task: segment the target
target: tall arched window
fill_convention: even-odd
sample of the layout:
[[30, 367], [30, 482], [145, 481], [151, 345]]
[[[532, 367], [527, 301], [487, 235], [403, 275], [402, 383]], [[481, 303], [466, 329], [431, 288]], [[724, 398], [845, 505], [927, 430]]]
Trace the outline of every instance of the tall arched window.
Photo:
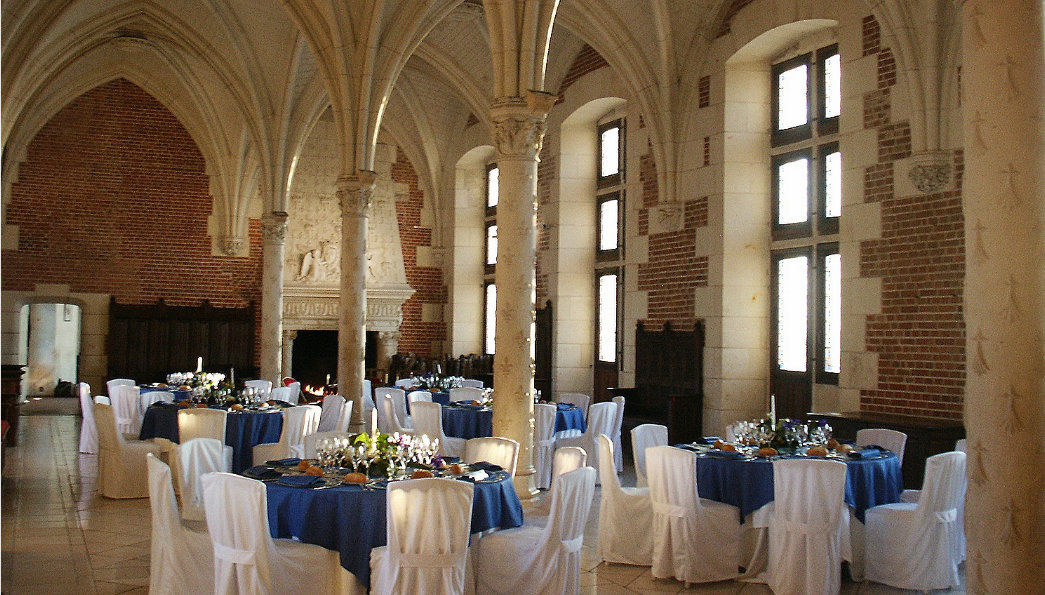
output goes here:
[[597, 125], [596, 183], [595, 286], [595, 371], [594, 386], [597, 398], [609, 396], [597, 394], [617, 384], [622, 349], [621, 334], [624, 257], [624, 190], [625, 120], [619, 117]]
[[841, 266], [838, 245], [838, 223], [841, 212], [841, 156], [838, 146], [838, 120], [840, 112], [840, 63], [837, 45], [831, 45], [772, 64], [771, 182], [772, 186], [771, 303], [771, 387], [783, 411], [793, 414], [810, 411], [813, 383], [837, 384], [840, 365], [841, 287]]
[[486, 168], [485, 187], [485, 237], [484, 260], [485, 269], [484, 284], [484, 352], [493, 355], [495, 342], [496, 302], [495, 268], [497, 259], [497, 235], [496, 212], [498, 197], [499, 170], [496, 163], [489, 163]]

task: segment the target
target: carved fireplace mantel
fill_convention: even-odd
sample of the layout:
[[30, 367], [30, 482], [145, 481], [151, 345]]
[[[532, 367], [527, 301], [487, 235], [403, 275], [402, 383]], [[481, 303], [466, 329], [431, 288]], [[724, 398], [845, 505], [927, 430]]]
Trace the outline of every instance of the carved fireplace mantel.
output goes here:
[[[337, 287], [286, 286], [284, 290], [284, 328], [299, 330], [337, 330], [339, 314], [339, 292]], [[402, 320], [402, 304], [412, 296], [415, 290], [406, 285], [367, 287], [367, 314], [366, 329], [374, 331], [398, 331]]]

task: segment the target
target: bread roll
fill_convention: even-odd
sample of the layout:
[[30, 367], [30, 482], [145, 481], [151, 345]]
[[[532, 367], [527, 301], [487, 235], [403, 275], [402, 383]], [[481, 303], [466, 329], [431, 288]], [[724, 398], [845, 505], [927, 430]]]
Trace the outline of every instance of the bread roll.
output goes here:
[[411, 479], [430, 478], [435, 476], [431, 471], [419, 469], [414, 471], [411, 475]]
[[736, 448], [733, 444], [725, 443], [721, 445], [720, 449], [724, 452], [736, 452]]
[[776, 448], [769, 447], [763, 447], [758, 450], [757, 455], [759, 457], [764, 457], [775, 456], [779, 454]]
[[828, 453], [827, 448], [823, 446], [813, 446], [807, 450], [806, 454], [810, 456], [826, 456]]
[[346, 475], [343, 479], [344, 483], [353, 484], [362, 484], [367, 482], [368, 480], [367, 476], [361, 473], [353, 472]]
[[321, 467], [315, 466], [309, 466], [305, 471], [305, 475], [316, 476], [322, 476], [324, 472]]

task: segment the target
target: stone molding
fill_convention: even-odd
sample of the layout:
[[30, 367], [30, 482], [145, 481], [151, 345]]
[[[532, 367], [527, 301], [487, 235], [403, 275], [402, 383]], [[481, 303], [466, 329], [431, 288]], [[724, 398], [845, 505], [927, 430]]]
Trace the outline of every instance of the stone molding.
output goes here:
[[[296, 330], [337, 330], [340, 311], [340, 293], [338, 288], [316, 287], [287, 287], [284, 291], [283, 323], [285, 328]], [[367, 330], [390, 332], [398, 332], [403, 319], [402, 308], [403, 303], [412, 296], [415, 290], [408, 286], [367, 288], [367, 307], [366, 326]]]
[[494, 127], [494, 142], [499, 157], [537, 160], [543, 145], [543, 139], [546, 132], [545, 118], [556, 98], [554, 94], [532, 90], [525, 100], [517, 97], [501, 98], [495, 101], [490, 114]]
[[263, 242], [267, 244], [283, 244], [286, 238], [288, 214], [283, 211], [275, 211], [267, 213], [261, 217], [261, 229]]
[[906, 159], [898, 161], [894, 164], [895, 172], [896, 191], [899, 196], [909, 196], [923, 194], [931, 194], [956, 190], [956, 185], [954, 161], [955, 157], [953, 151], [929, 151], [917, 153]]
[[242, 236], [227, 235], [221, 238], [219, 243], [221, 251], [224, 254], [231, 257], [246, 256], [246, 254], [243, 254], [243, 250], [247, 243], [247, 239]]

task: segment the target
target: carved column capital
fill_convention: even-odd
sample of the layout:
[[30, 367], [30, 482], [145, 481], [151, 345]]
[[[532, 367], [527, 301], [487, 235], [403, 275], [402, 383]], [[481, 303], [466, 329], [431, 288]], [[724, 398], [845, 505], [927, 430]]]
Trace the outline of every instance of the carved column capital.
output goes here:
[[228, 235], [220, 238], [220, 248], [223, 254], [232, 257], [240, 256], [244, 246], [246, 245], [247, 241], [245, 237], [232, 235]]
[[370, 209], [377, 172], [362, 170], [353, 175], [339, 177], [336, 182], [337, 188], [336, 192], [341, 208], [343, 217], [366, 217]]
[[532, 92], [526, 100], [516, 97], [501, 98], [495, 101], [490, 113], [494, 126], [494, 142], [499, 158], [517, 158], [537, 160], [541, 150], [546, 129], [545, 119], [548, 110], [554, 102], [556, 96], [541, 92]]
[[401, 332], [397, 330], [395, 331], [379, 331], [378, 335], [378, 339], [383, 342], [392, 341], [398, 341], [401, 336]]
[[267, 244], [283, 244], [286, 238], [288, 214], [283, 211], [274, 211], [261, 216], [261, 227], [263, 242]]
[[284, 341], [292, 341], [296, 339], [298, 334], [297, 330], [284, 329], [283, 332]]

